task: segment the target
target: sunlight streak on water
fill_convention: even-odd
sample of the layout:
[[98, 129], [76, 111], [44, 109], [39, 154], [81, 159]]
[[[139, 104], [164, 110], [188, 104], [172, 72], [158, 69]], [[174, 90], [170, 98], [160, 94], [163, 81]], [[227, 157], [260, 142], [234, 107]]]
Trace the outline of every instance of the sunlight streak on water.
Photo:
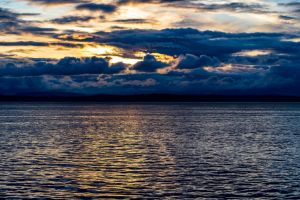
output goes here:
[[300, 104], [270, 104], [238, 103], [226, 104], [218, 103], [204, 104], [112, 104], [62, 103], [5, 103], [0, 106], [0, 171], [0, 196], [12, 198], [97, 198], [109, 197], [114, 198], [177, 198], [181, 199], [208, 198], [285, 198], [296, 198], [300, 196]]

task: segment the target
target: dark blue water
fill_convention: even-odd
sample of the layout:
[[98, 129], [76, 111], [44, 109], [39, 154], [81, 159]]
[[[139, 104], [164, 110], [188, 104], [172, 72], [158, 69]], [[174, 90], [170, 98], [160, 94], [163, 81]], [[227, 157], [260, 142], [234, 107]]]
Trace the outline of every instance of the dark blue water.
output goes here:
[[193, 199], [226, 199], [230, 198], [261, 199], [300, 199], [300, 104], [292, 103], [281, 104], [271, 103], [211, 103], [187, 104], [183, 103], [171, 104], [137, 104], [53, 103], [0, 103], [0, 198], [42, 198], [65, 199], [84, 198], [89, 199], [116, 198]]

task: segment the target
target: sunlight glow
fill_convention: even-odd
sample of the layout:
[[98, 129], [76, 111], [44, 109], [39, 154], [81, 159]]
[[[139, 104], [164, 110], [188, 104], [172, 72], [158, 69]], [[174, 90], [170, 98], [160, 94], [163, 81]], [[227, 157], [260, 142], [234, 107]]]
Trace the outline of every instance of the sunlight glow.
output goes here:
[[93, 55], [100, 55], [111, 54], [116, 52], [116, 48], [115, 47], [107, 46], [95, 46], [93, 47], [86, 47], [85, 50], [86, 51]]
[[111, 63], [113, 63], [124, 62], [122, 63], [133, 65], [140, 61], [141, 61], [141, 59], [127, 58], [116, 56], [112, 56], [110, 57], [111, 59]]
[[281, 41], [293, 42], [297, 43], [300, 42], [300, 38], [291, 38], [289, 39], [284, 39]]
[[224, 72], [229, 72], [233, 70], [233, 65], [231, 64], [225, 64], [222, 66], [217, 68], [213, 67], [204, 67], [204, 71], [205, 70], [209, 72], [217, 72], [215, 71]]
[[262, 56], [271, 54], [274, 52], [271, 50], [247, 50], [249, 51], [245, 50], [247, 51], [243, 51], [233, 54], [235, 56], [247, 56], [251, 57]]

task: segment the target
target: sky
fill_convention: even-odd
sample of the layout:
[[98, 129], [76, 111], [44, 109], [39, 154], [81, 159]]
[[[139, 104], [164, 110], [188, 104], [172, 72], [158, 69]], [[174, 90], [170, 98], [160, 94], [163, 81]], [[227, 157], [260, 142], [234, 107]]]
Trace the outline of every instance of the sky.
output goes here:
[[293, 0], [119, 0], [0, 0], [0, 95], [67, 95], [71, 94], [82, 95], [115, 94], [185, 94], [208, 95], [283, 95], [300, 96], [300, 1]]

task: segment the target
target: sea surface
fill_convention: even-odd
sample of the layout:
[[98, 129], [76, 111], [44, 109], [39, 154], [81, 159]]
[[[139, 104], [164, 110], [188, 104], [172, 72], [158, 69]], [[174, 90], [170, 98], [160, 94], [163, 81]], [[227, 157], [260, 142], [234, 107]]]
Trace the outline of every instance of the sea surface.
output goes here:
[[0, 198], [21, 199], [35, 198], [40, 199], [169, 199], [300, 199], [300, 104], [294, 103], [5, 103], [1, 102], [0, 107]]

